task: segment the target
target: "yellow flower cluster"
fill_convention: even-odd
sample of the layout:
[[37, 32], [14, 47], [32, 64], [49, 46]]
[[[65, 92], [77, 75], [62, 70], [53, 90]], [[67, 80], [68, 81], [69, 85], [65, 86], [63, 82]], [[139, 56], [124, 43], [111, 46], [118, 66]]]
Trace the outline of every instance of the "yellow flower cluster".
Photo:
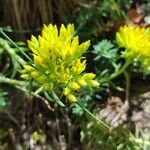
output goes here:
[[82, 73], [85, 69], [86, 65], [86, 61], [83, 59], [82, 55], [86, 52], [90, 45], [90, 41], [87, 41], [81, 44], [79, 44], [79, 40], [78, 36], [74, 36], [74, 25], [70, 24], [66, 27], [62, 24], [59, 31], [56, 25], [51, 24], [47, 26], [45, 25], [42, 31], [42, 36], [39, 36], [38, 39], [36, 37], [32, 36], [30, 41], [28, 41], [29, 48], [33, 51], [34, 62], [31, 67], [31, 65], [24, 65], [24, 69], [26, 70], [26, 73], [22, 75], [22, 77], [26, 77], [26, 76], [34, 78], [34, 80], [42, 86], [43, 86], [45, 90], [50, 91], [60, 88], [63, 89], [63, 94], [67, 96], [68, 99], [72, 102], [76, 102], [76, 98], [74, 94], [74, 92], [79, 90], [83, 87], [87, 86], [91, 87], [95, 87], [100, 86], [98, 82], [94, 80], [95, 74], [91, 73]]
[[132, 61], [135, 58], [140, 62], [142, 67], [144, 71], [149, 72], [150, 72], [150, 28], [144, 28], [132, 25], [126, 25], [122, 27], [121, 27], [119, 31], [119, 32], [116, 33], [116, 41], [120, 47], [124, 47], [125, 49], [125, 50], [122, 54], [122, 55], [124, 58]]

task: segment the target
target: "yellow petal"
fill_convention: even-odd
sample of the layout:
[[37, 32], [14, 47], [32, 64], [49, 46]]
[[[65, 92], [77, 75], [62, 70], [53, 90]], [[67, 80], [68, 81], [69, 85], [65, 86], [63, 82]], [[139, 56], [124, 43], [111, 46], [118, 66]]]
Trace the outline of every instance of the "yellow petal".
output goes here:
[[23, 65], [26, 71], [30, 72], [34, 70], [34, 68], [29, 65]]

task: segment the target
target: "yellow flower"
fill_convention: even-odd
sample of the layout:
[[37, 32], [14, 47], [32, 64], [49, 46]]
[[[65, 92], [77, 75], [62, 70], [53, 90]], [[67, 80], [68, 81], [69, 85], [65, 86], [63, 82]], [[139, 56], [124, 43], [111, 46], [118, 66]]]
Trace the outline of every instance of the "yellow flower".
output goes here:
[[72, 24], [67, 25], [67, 27], [63, 26], [62, 24], [59, 31], [56, 25], [49, 24], [48, 26], [44, 25], [44, 27], [42, 31], [42, 35], [38, 37], [38, 40], [36, 37], [32, 36], [30, 41], [28, 41], [29, 48], [32, 50], [33, 54], [33, 62], [32, 66], [28, 65], [24, 65], [24, 69], [26, 70], [26, 74], [27, 74], [31, 77], [38, 83], [43, 86], [45, 90], [50, 91], [51, 91], [62, 88], [64, 96], [65, 94], [71, 102], [75, 102], [76, 100], [74, 93], [74, 92], [78, 91], [83, 87], [85, 86], [94, 87], [99, 85], [97, 81], [93, 80], [95, 76], [95, 74], [89, 73], [83, 73], [86, 67], [86, 61], [82, 56], [87, 50], [88, 49], [90, 45], [90, 41], [89, 40], [81, 44], [79, 44], [79, 40], [78, 36], [74, 36], [74, 25]]
[[122, 27], [121, 27], [119, 31], [119, 32], [116, 33], [116, 41], [120, 47], [124, 47], [125, 49], [125, 50], [122, 54], [122, 56], [126, 59], [130, 59], [131, 61], [135, 58], [140, 62], [142, 67], [144, 70], [145, 71], [150, 71], [150, 28], [144, 28], [132, 25], [126, 25]]

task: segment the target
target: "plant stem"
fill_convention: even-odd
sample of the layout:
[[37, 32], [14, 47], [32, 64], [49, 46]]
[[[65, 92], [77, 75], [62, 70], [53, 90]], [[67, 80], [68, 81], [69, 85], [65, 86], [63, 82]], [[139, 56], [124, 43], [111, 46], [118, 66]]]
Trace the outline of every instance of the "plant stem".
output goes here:
[[119, 5], [115, 0], [111, 0], [112, 3], [118, 16], [120, 17], [124, 17], [125, 20], [128, 20], [128, 18], [125, 13], [121, 10]]
[[150, 142], [146, 140], [138, 139], [134, 139], [136, 143], [141, 144], [145, 144], [150, 146]]
[[3, 46], [12, 58], [12, 60], [15, 59], [15, 61], [16, 61], [23, 65], [23, 64], [27, 63], [18, 55], [17, 56], [17, 52], [16, 54], [15, 51], [11, 48], [7, 42], [6, 41], [4, 45], [3, 43]]
[[110, 80], [111, 80], [117, 77], [122, 73], [123, 73], [128, 66], [129, 66], [130, 62], [130, 61], [127, 60], [124, 64], [118, 71], [111, 74], [109, 78], [103, 78], [99, 80], [100, 83], [107, 82]]
[[87, 109], [78, 102], [75, 102], [82, 108], [83, 108], [84, 111], [88, 114], [99, 123], [103, 124], [106, 128], [111, 129], [108, 125], [94, 115]]
[[130, 82], [130, 75], [125, 71], [124, 70], [124, 74], [126, 81], [126, 100], [130, 101], [129, 100], [129, 96]]
[[34, 92], [30, 91], [23, 87], [18, 86], [16, 85], [15, 87], [25, 93], [29, 93], [33, 96], [41, 100], [46, 106], [49, 110], [54, 111], [54, 110], [49, 104], [47, 100], [38, 94]]
[[6, 77], [1, 74], [0, 75], [0, 83], [4, 83], [9, 84], [14, 86], [18, 85], [19, 86], [27, 86], [28, 84], [28, 83], [24, 81], [14, 80], [16, 79], [11, 79]]
[[115, 0], [111, 0], [112, 3], [119, 17], [123, 14], [122, 13], [119, 6], [116, 2]]
[[18, 47], [18, 45], [12, 40], [3, 32], [2, 28], [0, 28], [0, 33], [9, 41], [23, 54], [25, 58], [27, 58], [31, 63], [32, 61], [32, 59]]
[[131, 62], [127, 60], [120, 70], [119, 70], [116, 72], [115, 72], [112, 74], [111, 75], [109, 78], [109, 80], [111, 80], [117, 77], [122, 73], [123, 73], [126, 68], [127, 68], [130, 63]]
[[65, 107], [65, 105], [64, 104], [56, 94], [54, 91], [51, 93], [52, 97], [53, 99], [54, 97], [55, 102], [58, 103], [61, 107]]

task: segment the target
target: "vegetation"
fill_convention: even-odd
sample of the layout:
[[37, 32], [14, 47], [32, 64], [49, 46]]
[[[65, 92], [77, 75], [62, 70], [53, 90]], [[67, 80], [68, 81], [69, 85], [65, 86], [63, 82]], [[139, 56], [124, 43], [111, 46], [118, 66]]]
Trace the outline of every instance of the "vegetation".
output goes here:
[[[0, 15], [4, 16], [1, 22], [0, 33], [0, 149], [30, 150], [49, 150], [53, 149], [60, 150], [73, 150], [77, 149], [90, 150], [150, 150], [150, 88], [149, 84], [150, 78], [150, 23], [148, 7], [150, 3], [148, 0], [141, 1], [125, 0], [107, 0], [95, 1], [78, 0], [70, 1], [66, 0], [36, 1], [11, 1], [6, 0], [1, 2]], [[11, 8], [6, 14], [6, 8], [9, 3]], [[29, 35], [32, 35], [29, 41]], [[70, 16], [74, 13], [74, 17]], [[11, 33], [15, 33], [12, 37]]]

